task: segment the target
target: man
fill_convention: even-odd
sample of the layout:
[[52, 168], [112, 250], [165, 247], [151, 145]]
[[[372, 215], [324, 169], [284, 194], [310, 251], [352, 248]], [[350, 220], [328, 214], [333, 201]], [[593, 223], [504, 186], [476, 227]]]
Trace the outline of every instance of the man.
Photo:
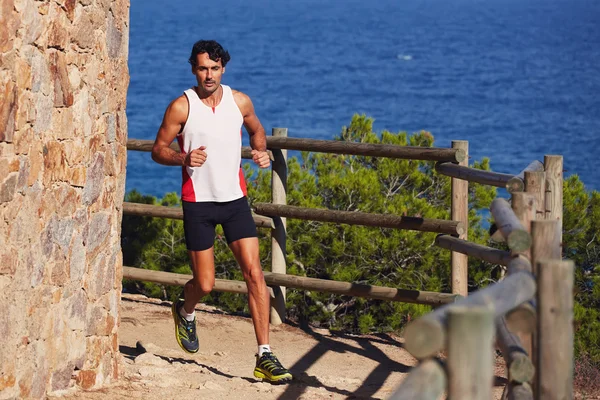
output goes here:
[[[186, 244], [191, 261], [193, 277], [184, 287], [184, 298], [173, 303], [172, 312], [175, 323], [176, 338], [183, 351], [197, 353], [199, 346], [196, 330], [195, 305], [213, 289], [215, 281], [214, 253], [213, 249], [216, 224], [222, 225], [229, 247], [242, 270], [248, 289], [248, 301], [258, 346], [254, 376], [273, 383], [289, 381], [293, 378], [271, 351], [269, 344], [269, 296], [259, 258], [259, 247], [256, 229], [246, 197], [246, 187], [241, 166], [241, 125], [245, 126], [249, 134], [253, 161], [261, 168], [270, 167], [270, 159], [267, 152], [265, 132], [255, 112], [249, 96], [220, 83], [230, 56], [216, 41], [199, 41], [194, 44], [189, 61], [198, 84], [170, 103], [166, 111], [152, 150], [152, 159], [160, 164], [183, 167], [182, 203]], [[173, 151], [169, 146], [176, 137], [182, 152]]]

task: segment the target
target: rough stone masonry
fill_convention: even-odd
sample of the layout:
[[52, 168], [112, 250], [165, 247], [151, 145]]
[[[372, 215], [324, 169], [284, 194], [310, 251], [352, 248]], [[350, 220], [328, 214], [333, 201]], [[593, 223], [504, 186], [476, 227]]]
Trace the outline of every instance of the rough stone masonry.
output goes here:
[[121, 212], [125, 182], [127, 124], [125, 110], [129, 76], [127, 66], [129, 26], [129, 0], [1, 0], [0, 5], [0, 399], [19, 398], [42, 398], [49, 393], [59, 393], [75, 385], [90, 388], [107, 384], [118, 376], [118, 343], [117, 336], [122, 268], [120, 241]]

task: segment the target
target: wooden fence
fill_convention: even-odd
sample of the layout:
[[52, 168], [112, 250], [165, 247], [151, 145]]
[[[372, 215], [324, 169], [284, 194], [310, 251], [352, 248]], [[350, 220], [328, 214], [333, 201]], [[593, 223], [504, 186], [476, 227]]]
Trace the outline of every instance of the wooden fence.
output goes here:
[[[392, 301], [408, 302], [436, 306], [434, 311], [410, 323], [404, 334], [406, 349], [420, 361], [394, 393], [391, 399], [438, 399], [445, 391], [451, 399], [490, 399], [493, 382], [494, 339], [506, 362], [509, 383], [505, 387], [503, 399], [572, 399], [573, 357], [573, 289], [574, 267], [572, 261], [562, 261], [562, 197], [563, 173], [562, 156], [545, 156], [544, 162], [534, 161], [516, 175], [477, 170], [468, 166], [468, 141], [454, 141], [451, 148], [429, 148], [290, 138], [285, 128], [275, 128], [266, 143], [272, 157], [272, 203], [253, 204], [256, 227], [271, 229], [272, 239], [272, 272], [264, 272], [271, 294], [271, 323], [278, 324], [285, 320], [285, 288], [293, 288]], [[439, 233], [434, 244], [451, 252], [451, 294], [398, 289], [296, 276], [286, 275], [286, 218], [291, 218], [432, 232]], [[432, 161], [436, 161], [436, 172], [451, 177], [451, 221], [412, 217], [303, 208], [287, 205], [287, 149], [296, 150]], [[497, 230], [492, 238], [506, 242], [509, 251], [503, 251], [468, 241], [468, 182], [475, 182], [507, 189], [511, 196], [510, 201], [500, 198], [494, 200], [490, 208]], [[506, 267], [506, 276], [501, 280], [476, 292], [468, 293], [468, 256]], [[124, 278], [183, 286], [191, 276], [124, 267]], [[166, 207], [125, 203], [123, 209], [124, 214], [182, 219], [182, 210]], [[238, 293], [248, 293], [243, 282], [216, 279], [214, 290]], [[128, 150], [151, 151], [152, 141], [128, 140]], [[249, 148], [242, 148], [242, 158], [251, 158]], [[440, 356], [442, 350], [448, 354], [443, 362]]]

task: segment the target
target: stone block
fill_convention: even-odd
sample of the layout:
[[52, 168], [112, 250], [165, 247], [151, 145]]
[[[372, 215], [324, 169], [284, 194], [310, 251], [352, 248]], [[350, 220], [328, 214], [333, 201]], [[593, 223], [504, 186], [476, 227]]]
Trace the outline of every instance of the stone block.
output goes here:
[[74, 236], [70, 249], [69, 264], [70, 262], [70, 279], [72, 283], [81, 282], [85, 273], [87, 264], [86, 263], [86, 250], [83, 244], [83, 240], [80, 234]]
[[[104, 243], [108, 239], [111, 228], [112, 221], [109, 214], [102, 212], [98, 212], [93, 215], [90, 222], [87, 236], [85, 244], [87, 248], [88, 259], [94, 259], [100, 245]], [[104, 267], [96, 264], [95, 268], [102, 268]], [[92, 271], [89, 272], [93, 274], [100, 270], [95, 270], [96, 272]]]
[[70, 107], [73, 103], [73, 95], [68, 76], [67, 69], [66, 58], [63, 52], [57, 51], [51, 52], [49, 57], [50, 61], [50, 72], [54, 85], [54, 107]]
[[118, 57], [122, 54], [121, 50], [122, 40], [123, 35], [117, 26], [117, 22], [114, 17], [112, 13], [108, 13], [107, 21], [106, 44], [107, 49], [109, 57], [114, 58]]
[[69, 167], [66, 159], [66, 155], [62, 143], [53, 141], [46, 144], [43, 151], [44, 155], [44, 182], [45, 186], [50, 186], [50, 184], [56, 181], [67, 180], [65, 179], [68, 175]]
[[96, 384], [96, 372], [92, 370], [81, 370], [77, 376], [77, 377], [76, 381], [79, 386], [86, 390], [93, 388]]
[[16, 190], [18, 179], [18, 173], [10, 173], [0, 184], [0, 203], [4, 203], [12, 201]]
[[31, 89], [32, 83], [31, 67], [25, 59], [21, 58], [17, 58], [15, 62], [16, 66], [14, 70], [16, 83], [17, 88], [22, 91]]
[[104, 154], [100, 153], [97, 153], [91, 166], [87, 171], [86, 182], [83, 195], [83, 203], [86, 205], [91, 205], [97, 200], [102, 190], [104, 179]]
[[[60, 106], [55, 103], [55, 107], [63, 107], [63, 108], [54, 108], [52, 112], [52, 137], [59, 140], [65, 140], [74, 139], [76, 136], [76, 130], [73, 124], [74, 119], [73, 108], [64, 108], [65, 106]], [[69, 142], [61, 142], [66, 154], [69, 155], [66, 148]], [[70, 165], [73, 165], [70, 159], [67, 159]]]
[[67, 16], [64, 10], [57, 4], [52, 4], [51, 17], [51, 22], [49, 26], [47, 43], [48, 47], [64, 50], [66, 49], [69, 42], [69, 33], [66, 26], [70, 25], [67, 21]]
[[18, 107], [17, 101], [18, 95], [17, 88], [10, 73], [7, 71], [0, 71], [0, 142], [12, 142], [15, 129], [15, 118]]
[[36, 115], [35, 102], [38, 95], [28, 90], [20, 93], [18, 98], [18, 102], [19, 106], [17, 110], [16, 118], [15, 123], [15, 135], [17, 131], [29, 130], [33, 132], [32, 125], [36, 119]]
[[36, 116], [33, 122], [33, 127], [36, 134], [40, 134], [48, 132], [52, 126], [53, 99], [54, 98], [48, 95], [37, 93], [34, 97], [34, 105], [36, 112]]
[[73, 32], [72, 41], [76, 44], [83, 49], [92, 49], [94, 42], [94, 27], [91, 19], [87, 12], [83, 11], [80, 16], [75, 18], [74, 24], [76, 27], [75, 31]]
[[4, 53], [13, 48], [13, 42], [17, 35], [17, 31], [20, 25], [20, 16], [15, 10], [15, 0], [3, 0], [0, 4], [0, 15], [2, 15], [2, 22], [0, 25], [0, 53]]
[[17, 267], [18, 257], [18, 253], [16, 249], [12, 248], [8, 248], [4, 247], [6, 248], [0, 249], [0, 275], [14, 275]]
[[68, 363], [67, 365], [57, 370], [52, 373], [51, 382], [51, 390], [54, 391], [64, 390], [68, 388], [75, 367], [73, 363]]

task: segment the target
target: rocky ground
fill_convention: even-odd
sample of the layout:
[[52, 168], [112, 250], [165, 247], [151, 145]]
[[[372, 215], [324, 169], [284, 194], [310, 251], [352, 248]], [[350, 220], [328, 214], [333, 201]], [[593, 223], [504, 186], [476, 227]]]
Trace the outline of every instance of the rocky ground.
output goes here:
[[[338, 335], [322, 329], [303, 330], [287, 324], [271, 328], [271, 346], [282, 362], [294, 373], [295, 381], [285, 385], [273, 385], [256, 380], [252, 375], [256, 345], [251, 320], [246, 317], [228, 315], [212, 307], [199, 305], [197, 313], [201, 349], [197, 355], [189, 355], [181, 350], [175, 340], [169, 303], [136, 295], [124, 295], [121, 307], [120, 348], [122, 357], [120, 381], [101, 390], [72, 392], [62, 397], [72, 399], [139, 399], [160, 400], [190, 398], [213, 399], [302, 399], [306, 400], [329, 399], [387, 399], [417, 361], [402, 348], [402, 339], [392, 335], [364, 336]], [[499, 398], [505, 383], [503, 364], [498, 360], [494, 391], [495, 398]]]

